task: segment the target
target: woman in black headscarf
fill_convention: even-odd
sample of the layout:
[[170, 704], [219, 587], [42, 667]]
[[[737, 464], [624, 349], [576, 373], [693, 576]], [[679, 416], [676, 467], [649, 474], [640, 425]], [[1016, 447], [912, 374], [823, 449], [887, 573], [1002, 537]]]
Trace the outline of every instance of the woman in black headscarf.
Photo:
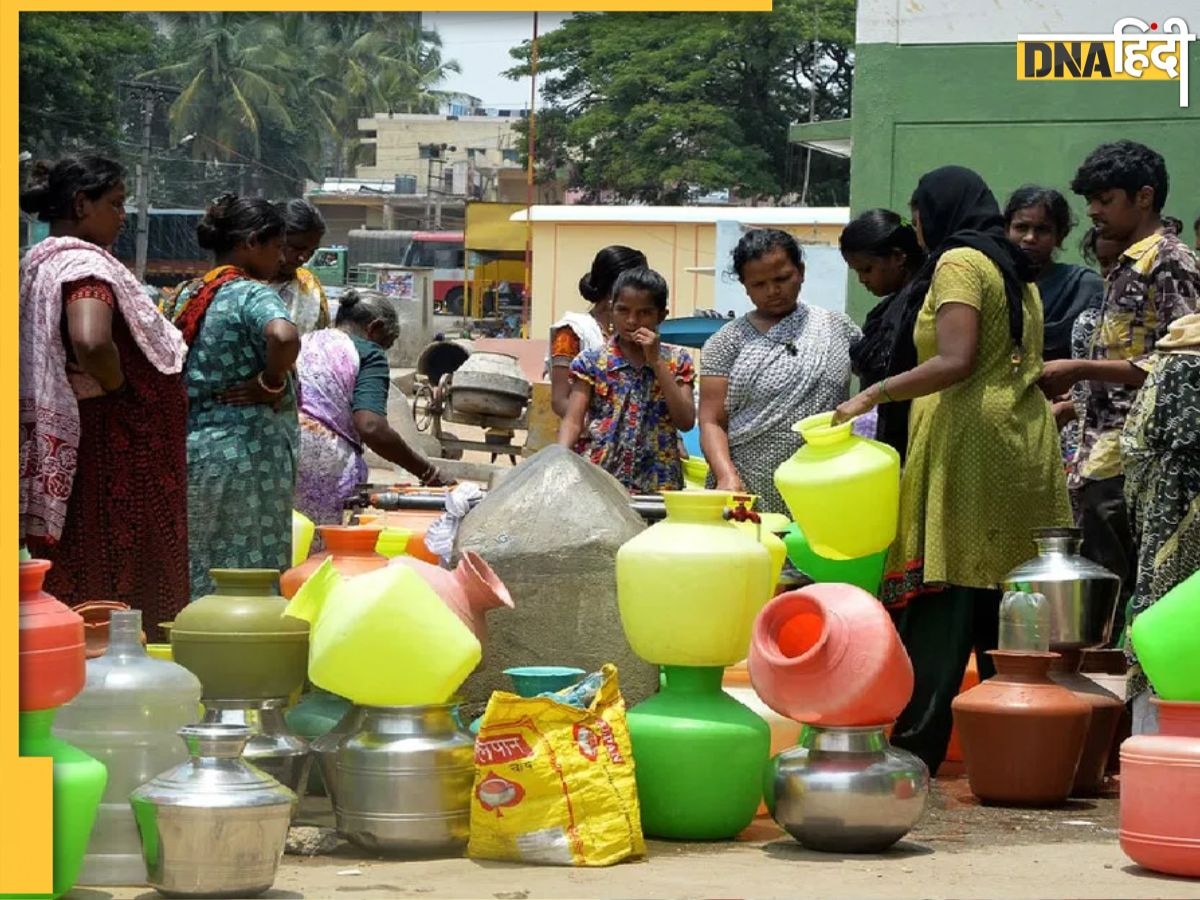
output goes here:
[[892, 741], [920, 756], [934, 773], [944, 758], [952, 723], [950, 705], [974, 648], [981, 679], [995, 673], [985, 651], [996, 648], [1000, 592], [994, 589], [1006, 573], [1032, 554], [1031, 528], [1069, 525], [1071, 520], [1057, 433], [1049, 407], [1037, 384], [1042, 369], [1043, 317], [1031, 262], [1007, 237], [996, 199], [977, 173], [951, 165], [923, 175], [911, 200], [914, 227], [929, 255], [922, 275], [931, 279], [913, 331], [918, 365], [909, 371], [886, 378], [838, 407], [839, 421], [861, 414], [880, 403], [912, 399], [907, 462], [902, 476], [899, 532], [889, 556], [882, 598], [895, 611], [899, 630], [913, 661], [916, 680], [912, 700], [897, 722]]

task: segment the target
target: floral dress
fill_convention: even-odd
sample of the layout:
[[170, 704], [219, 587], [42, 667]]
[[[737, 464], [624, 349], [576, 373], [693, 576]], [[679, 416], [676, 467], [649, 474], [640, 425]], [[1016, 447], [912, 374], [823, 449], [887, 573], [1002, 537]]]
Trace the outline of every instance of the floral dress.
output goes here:
[[[591, 385], [591, 396], [582, 433], [573, 449], [610, 473], [634, 494], [683, 489], [684, 485], [677, 426], [671, 421], [665, 397], [652, 366], [635, 366], [621, 351], [618, 338], [614, 337], [600, 349], [584, 351], [571, 364], [571, 379]], [[691, 356], [681, 348], [661, 344], [660, 350], [678, 384], [694, 384], [695, 372]]]

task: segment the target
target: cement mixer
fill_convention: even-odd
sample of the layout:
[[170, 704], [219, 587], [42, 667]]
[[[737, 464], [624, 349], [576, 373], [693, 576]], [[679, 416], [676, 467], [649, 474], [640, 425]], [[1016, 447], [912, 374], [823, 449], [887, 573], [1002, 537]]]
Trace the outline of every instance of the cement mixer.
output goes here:
[[[523, 373], [516, 357], [504, 353], [475, 351], [469, 340], [434, 341], [424, 349], [418, 359], [412, 410], [417, 429], [429, 433], [449, 451], [475, 450], [489, 453], [493, 462], [500, 455], [506, 455], [514, 465], [523, 448], [514, 444], [515, 431], [526, 431], [528, 427], [528, 408], [533, 386]], [[463, 440], [443, 432], [443, 423], [461, 424], [485, 429], [484, 442]]]

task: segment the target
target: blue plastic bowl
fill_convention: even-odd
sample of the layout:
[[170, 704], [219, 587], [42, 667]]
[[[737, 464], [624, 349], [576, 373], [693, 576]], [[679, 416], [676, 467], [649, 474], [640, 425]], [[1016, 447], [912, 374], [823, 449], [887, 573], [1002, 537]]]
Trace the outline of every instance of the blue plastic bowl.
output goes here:
[[545, 692], [555, 692], [574, 685], [579, 682], [586, 673], [583, 669], [571, 667], [551, 666], [526, 666], [505, 669], [504, 674], [508, 676], [513, 683], [515, 692], [522, 697], [533, 697]]

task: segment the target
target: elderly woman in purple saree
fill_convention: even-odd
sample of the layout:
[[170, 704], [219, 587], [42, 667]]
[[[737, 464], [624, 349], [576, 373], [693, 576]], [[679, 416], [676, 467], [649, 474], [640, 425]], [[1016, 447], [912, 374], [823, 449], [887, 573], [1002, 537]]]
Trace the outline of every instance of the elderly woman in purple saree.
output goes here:
[[300, 457], [294, 507], [318, 525], [342, 523], [344, 502], [367, 477], [368, 469], [362, 454], [367, 447], [414, 475], [424, 485], [440, 485], [449, 483], [431, 462], [411, 448], [387, 423], [387, 403], [390, 375], [386, 351], [399, 335], [397, 312], [389, 299], [371, 291], [350, 291], [341, 298], [334, 327], [317, 330], [304, 335], [297, 365], [300, 384]]

